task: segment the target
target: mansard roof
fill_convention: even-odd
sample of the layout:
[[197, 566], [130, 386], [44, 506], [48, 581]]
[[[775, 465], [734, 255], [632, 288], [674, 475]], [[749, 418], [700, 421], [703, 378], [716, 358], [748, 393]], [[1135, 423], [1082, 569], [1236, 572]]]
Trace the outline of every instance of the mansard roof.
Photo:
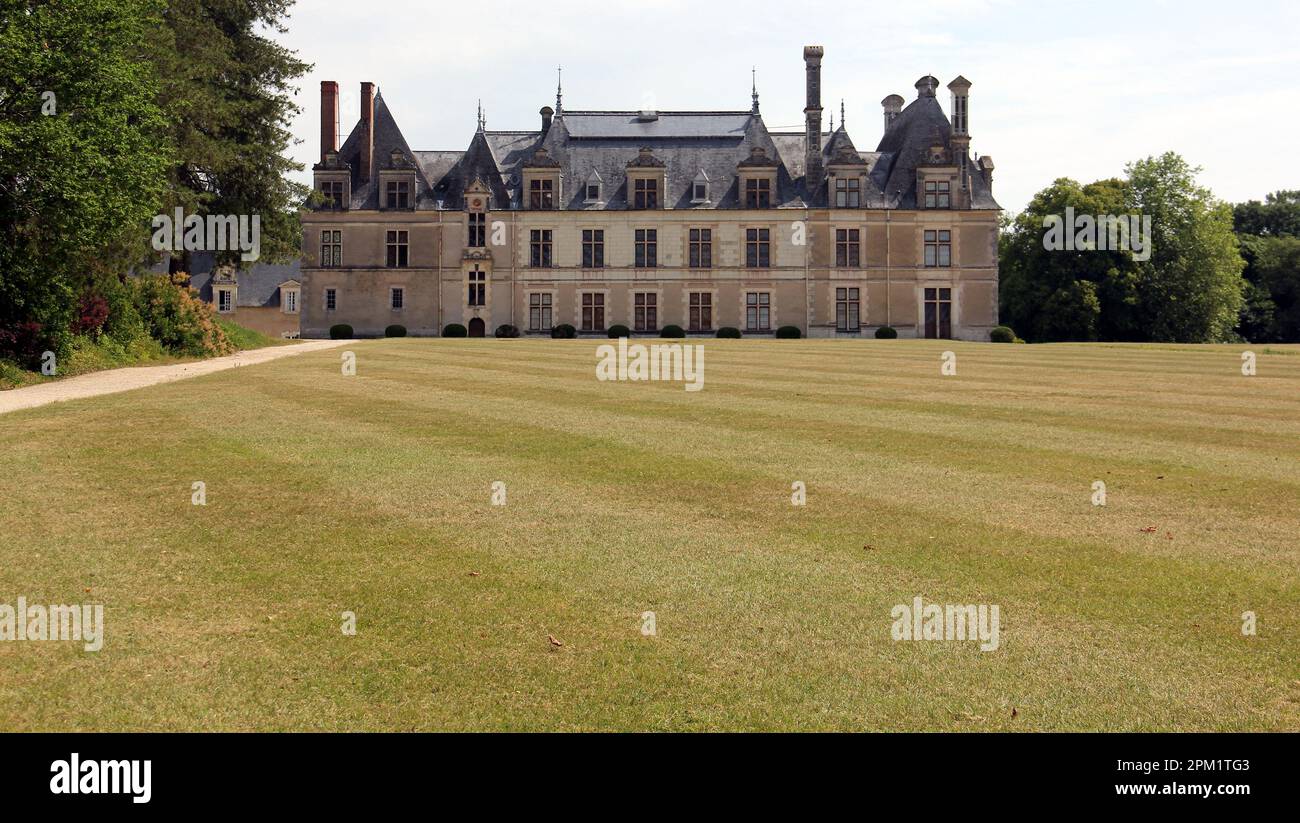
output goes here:
[[[465, 151], [411, 151], [381, 94], [375, 94], [374, 173], [370, 182], [360, 183], [360, 122], [339, 150], [338, 160], [352, 171], [352, 209], [379, 208], [378, 169], [390, 166], [395, 152], [401, 165], [412, 164], [418, 175], [415, 209], [463, 209], [465, 189], [477, 179], [492, 191], [492, 209], [521, 208], [523, 168], [558, 168], [562, 176], [560, 209], [625, 209], [628, 205], [627, 173], [642, 164], [662, 165], [665, 175], [664, 205], [669, 208], [740, 208], [743, 202], [737, 179], [740, 170], [764, 161], [777, 169], [773, 206], [792, 208], [825, 206], [829, 200], [825, 179], [808, 190], [803, 132], [770, 132], [757, 111], [564, 111], [555, 115], [549, 130], [492, 131], [477, 129]], [[916, 209], [916, 170], [926, 163], [930, 147], [939, 143], [951, 152], [951, 126], [935, 96], [922, 94], [893, 119], [875, 152], [858, 151], [844, 125], [822, 136], [823, 166], [862, 166], [868, 181], [861, 203], [868, 208]], [[970, 161], [973, 208], [999, 208], [977, 166]], [[711, 181], [708, 203], [692, 202], [692, 184], [701, 172]], [[600, 202], [587, 202], [583, 183], [596, 174], [604, 184]]]

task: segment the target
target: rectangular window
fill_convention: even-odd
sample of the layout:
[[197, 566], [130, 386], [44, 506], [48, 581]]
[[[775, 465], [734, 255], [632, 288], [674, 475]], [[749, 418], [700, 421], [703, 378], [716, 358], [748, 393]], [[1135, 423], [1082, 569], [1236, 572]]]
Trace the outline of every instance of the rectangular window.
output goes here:
[[321, 192], [326, 201], [324, 205], [327, 208], [340, 210], [345, 208], [344, 197], [345, 184], [341, 181], [330, 181], [321, 183]]
[[689, 266], [693, 268], [712, 268], [712, 252], [711, 229], [705, 228], [689, 229]]
[[770, 331], [770, 292], [749, 292], [746, 296], [746, 329], [752, 331]]
[[604, 299], [604, 293], [582, 293], [582, 331], [605, 331]]
[[949, 267], [951, 263], [951, 232], [946, 230], [925, 230], [924, 235], [924, 258], [926, 267]]
[[405, 181], [388, 181], [386, 184], [386, 208], [393, 209], [405, 209], [409, 207], [409, 182]]
[[222, 289], [218, 291], [218, 311], [222, 313], [227, 313], [232, 311], [233, 306], [232, 299], [233, 291], [226, 289]]
[[634, 188], [634, 209], [654, 209], [658, 207], [658, 194], [657, 179], [635, 179]]
[[530, 265], [533, 267], [548, 268], [552, 267], [552, 230], [533, 229], [530, 233]]
[[582, 230], [582, 268], [604, 268], [604, 235], [603, 230], [586, 229]]
[[712, 331], [712, 294], [708, 292], [691, 292], [689, 296], [689, 331]]
[[706, 202], [708, 199], [708, 184], [703, 182], [695, 182], [693, 185], [693, 193], [692, 202]]
[[529, 293], [529, 328], [533, 331], [550, 331], [552, 327], [552, 293]]
[[846, 208], [860, 208], [860, 180], [856, 178], [835, 178], [835, 203], [837, 207]]
[[292, 314], [298, 312], [298, 291], [294, 290], [287, 290], [283, 292], [284, 302], [284, 312]]
[[769, 208], [771, 203], [770, 180], [766, 179], [751, 179], [746, 179], [745, 192], [745, 208]]
[[486, 281], [486, 273], [477, 269], [468, 273], [467, 288], [468, 288], [467, 299], [467, 305], [473, 307], [481, 307], [486, 305], [485, 301]]
[[404, 289], [401, 287], [394, 287], [390, 289], [390, 305], [392, 310], [397, 311], [403, 309], [404, 305]]
[[746, 229], [746, 266], [750, 268], [766, 268], [770, 266], [770, 229]]
[[386, 241], [387, 247], [386, 266], [391, 267], [404, 268], [409, 265], [409, 248], [408, 231], [402, 230], [386, 231]]
[[535, 179], [530, 181], [529, 196], [529, 209], [554, 209], [554, 202], [553, 181], [549, 179]]
[[591, 202], [596, 202], [600, 200], [600, 185], [596, 183], [591, 183], [586, 185], [586, 201]]
[[860, 264], [860, 229], [836, 229], [836, 266], [857, 268]]
[[951, 324], [952, 311], [951, 294], [951, 288], [936, 288], [925, 288], [924, 296], [925, 337], [933, 339], [950, 339], [952, 335]]
[[321, 234], [321, 244], [320, 267], [337, 267], [341, 265], [341, 230], [323, 230]]
[[335, 311], [337, 307], [336, 289], [332, 288], [325, 289], [325, 307], [326, 311]]
[[486, 214], [481, 212], [472, 212], [468, 214], [468, 231], [467, 246], [475, 248], [481, 248], [486, 245], [485, 240]]
[[924, 185], [925, 195], [925, 208], [950, 208], [950, 181], [926, 181]]
[[634, 331], [654, 331], [658, 329], [657, 306], [657, 293], [634, 293]]
[[860, 308], [859, 288], [844, 287], [836, 289], [836, 327], [838, 331], [859, 331]]
[[657, 266], [657, 229], [637, 229], [634, 233], [634, 252], [635, 266], [641, 268], [652, 268]]

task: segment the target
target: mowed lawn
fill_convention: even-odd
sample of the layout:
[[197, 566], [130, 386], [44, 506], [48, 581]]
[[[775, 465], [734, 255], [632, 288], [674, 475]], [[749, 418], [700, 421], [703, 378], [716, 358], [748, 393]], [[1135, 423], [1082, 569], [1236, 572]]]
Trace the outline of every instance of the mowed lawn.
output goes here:
[[[403, 340], [356, 342], [357, 375], [343, 376], [337, 349], [151, 388], [0, 416], [0, 602], [103, 603], [107, 638], [97, 654], [74, 643], [0, 642], [0, 729], [649, 730], [1300, 730], [1300, 346], [989, 345], [933, 341], [705, 341], [705, 390], [691, 394], [679, 383], [597, 382], [595, 341]], [[999, 605], [1000, 648], [988, 653], [969, 641], [894, 642], [890, 610], [921, 595], [927, 603]], [[1258, 375], [1242, 376], [1240, 353], [1256, 352]], [[957, 375], [940, 375], [942, 351], [956, 352]], [[206, 482], [207, 506], [191, 505], [192, 482]], [[1091, 505], [1095, 480], [1107, 484], [1107, 506]], [[506, 506], [490, 504], [494, 480], [506, 484]], [[807, 505], [791, 505], [794, 481], [806, 483]], [[342, 612], [356, 612], [356, 635], [344, 635]], [[1245, 611], [1257, 614], [1257, 634], [1242, 635]], [[655, 612], [655, 637], [641, 633], [645, 611]]]

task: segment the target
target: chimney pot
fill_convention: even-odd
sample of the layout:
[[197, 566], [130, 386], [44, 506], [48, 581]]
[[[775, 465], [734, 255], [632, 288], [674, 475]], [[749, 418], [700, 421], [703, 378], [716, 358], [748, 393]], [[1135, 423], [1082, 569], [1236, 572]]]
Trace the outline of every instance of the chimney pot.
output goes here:
[[541, 118], [541, 130], [543, 134], [547, 133], [551, 127], [554, 110], [549, 106], [543, 106], [539, 111]]

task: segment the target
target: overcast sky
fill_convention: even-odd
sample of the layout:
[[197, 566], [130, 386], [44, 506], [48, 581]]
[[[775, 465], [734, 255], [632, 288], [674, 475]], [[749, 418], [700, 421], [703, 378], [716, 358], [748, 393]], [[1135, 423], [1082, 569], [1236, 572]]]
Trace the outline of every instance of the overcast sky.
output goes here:
[[[756, 68], [762, 115], [769, 128], [802, 129], [804, 96], [803, 45], [823, 44], [823, 106], [838, 119], [843, 97], [850, 134], [860, 150], [874, 150], [883, 130], [880, 100], [892, 92], [914, 100], [914, 81], [929, 72], [945, 85], [959, 73], [971, 80], [970, 123], [972, 150], [996, 160], [994, 193], [1005, 209], [1020, 210], [1034, 193], [1064, 175], [1084, 182], [1120, 174], [1128, 161], [1173, 149], [1204, 170], [1202, 181], [1225, 200], [1261, 199], [1269, 191], [1300, 188], [1300, 85], [1300, 2], [1239, 2], [948, 0], [837, 3], [684, 0], [520, 3], [431, 0], [299, 0], [283, 39], [314, 67], [301, 86], [294, 156], [309, 168], [319, 154], [319, 81], [336, 79], [341, 85], [340, 117], [344, 137], [357, 119], [359, 82], [375, 81], [413, 149], [465, 149], [473, 135], [477, 100], [482, 99], [489, 129], [536, 129], [541, 105], [555, 105], [556, 65], [562, 65], [566, 109], [749, 109], [751, 67]], [[948, 111], [948, 92], [941, 88], [939, 98]]]

